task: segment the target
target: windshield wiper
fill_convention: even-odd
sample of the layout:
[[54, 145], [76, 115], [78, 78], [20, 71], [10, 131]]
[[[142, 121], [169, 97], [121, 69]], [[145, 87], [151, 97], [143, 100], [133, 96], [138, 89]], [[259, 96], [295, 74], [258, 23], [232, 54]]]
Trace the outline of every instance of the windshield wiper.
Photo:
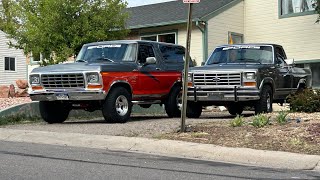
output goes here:
[[78, 59], [80, 60], [76, 60], [76, 62], [87, 62], [87, 61], [83, 59]]
[[105, 61], [114, 62], [114, 60], [104, 57], [100, 57], [100, 58], [95, 59], [95, 61], [104, 60]]

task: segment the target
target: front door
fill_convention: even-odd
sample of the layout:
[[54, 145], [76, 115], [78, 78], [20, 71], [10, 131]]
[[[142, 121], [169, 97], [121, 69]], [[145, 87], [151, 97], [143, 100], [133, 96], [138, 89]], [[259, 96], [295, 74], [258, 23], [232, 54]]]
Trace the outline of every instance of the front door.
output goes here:
[[159, 60], [157, 60], [156, 64], [146, 64], [146, 59], [149, 57], [154, 57], [157, 59], [156, 55], [154, 49], [151, 44], [140, 44], [139, 46], [138, 53], [139, 73], [138, 79], [139, 83], [139, 90], [137, 91], [137, 95], [141, 98], [148, 99], [159, 98], [159, 97], [164, 95], [165, 94], [164, 90], [165, 90], [164, 84], [165, 80], [165, 76], [162, 76], [162, 71], [163, 71], [159, 66]]

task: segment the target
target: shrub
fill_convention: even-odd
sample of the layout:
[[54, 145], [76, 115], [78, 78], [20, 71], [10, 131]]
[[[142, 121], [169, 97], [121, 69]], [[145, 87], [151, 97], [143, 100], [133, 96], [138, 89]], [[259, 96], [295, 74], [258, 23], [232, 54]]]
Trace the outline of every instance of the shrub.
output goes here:
[[277, 116], [276, 119], [276, 121], [280, 124], [285, 124], [287, 121], [286, 116], [287, 118], [288, 112], [284, 111], [280, 111]]
[[241, 116], [237, 115], [230, 123], [231, 126], [234, 127], [239, 127], [243, 125], [244, 123], [243, 116]]
[[261, 114], [257, 114], [259, 115], [255, 115], [253, 118], [253, 120], [251, 124], [252, 125], [255, 127], [260, 128], [265, 126], [269, 124], [270, 124], [270, 117], [266, 117], [268, 116]]
[[305, 112], [309, 113], [316, 112], [320, 112], [320, 90], [306, 89], [305, 90], [299, 93], [294, 94], [289, 96], [288, 99], [288, 103], [289, 101], [291, 111], [296, 112]]

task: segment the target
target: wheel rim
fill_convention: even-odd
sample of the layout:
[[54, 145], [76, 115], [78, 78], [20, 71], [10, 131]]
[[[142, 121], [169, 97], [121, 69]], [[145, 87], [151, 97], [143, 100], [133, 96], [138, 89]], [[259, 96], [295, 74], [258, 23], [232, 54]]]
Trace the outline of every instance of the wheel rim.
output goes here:
[[116, 100], [115, 104], [116, 108], [116, 112], [121, 116], [122, 116], [126, 115], [129, 109], [129, 105], [128, 101], [126, 97], [122, 95], [120, 95]]
[[182, 108], [182, 96], [179, 92], [179, 94], [176, 99], [176, 103], [177, 107], [181, 112]]
[[271, 97], [269, 93], [267, 93], [267, 111], [270, 112], [271, 110]]

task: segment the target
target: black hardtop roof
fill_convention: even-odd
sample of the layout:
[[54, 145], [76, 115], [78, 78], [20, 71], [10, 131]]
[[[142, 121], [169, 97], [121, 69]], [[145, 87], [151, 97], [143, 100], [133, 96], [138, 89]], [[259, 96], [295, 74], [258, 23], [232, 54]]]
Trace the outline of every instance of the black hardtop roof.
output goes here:
[[142, 40], [115, 40], [111, 41], [105, 41], [95, 42], [84, 44], [84, 46], [98, 45], [109, 44], [127, 44], [142, 43], [159, 44], [175, 46], [180, 46], [184, 47], [181, 45], [176, 44], [161, 42], [154, 41]]

